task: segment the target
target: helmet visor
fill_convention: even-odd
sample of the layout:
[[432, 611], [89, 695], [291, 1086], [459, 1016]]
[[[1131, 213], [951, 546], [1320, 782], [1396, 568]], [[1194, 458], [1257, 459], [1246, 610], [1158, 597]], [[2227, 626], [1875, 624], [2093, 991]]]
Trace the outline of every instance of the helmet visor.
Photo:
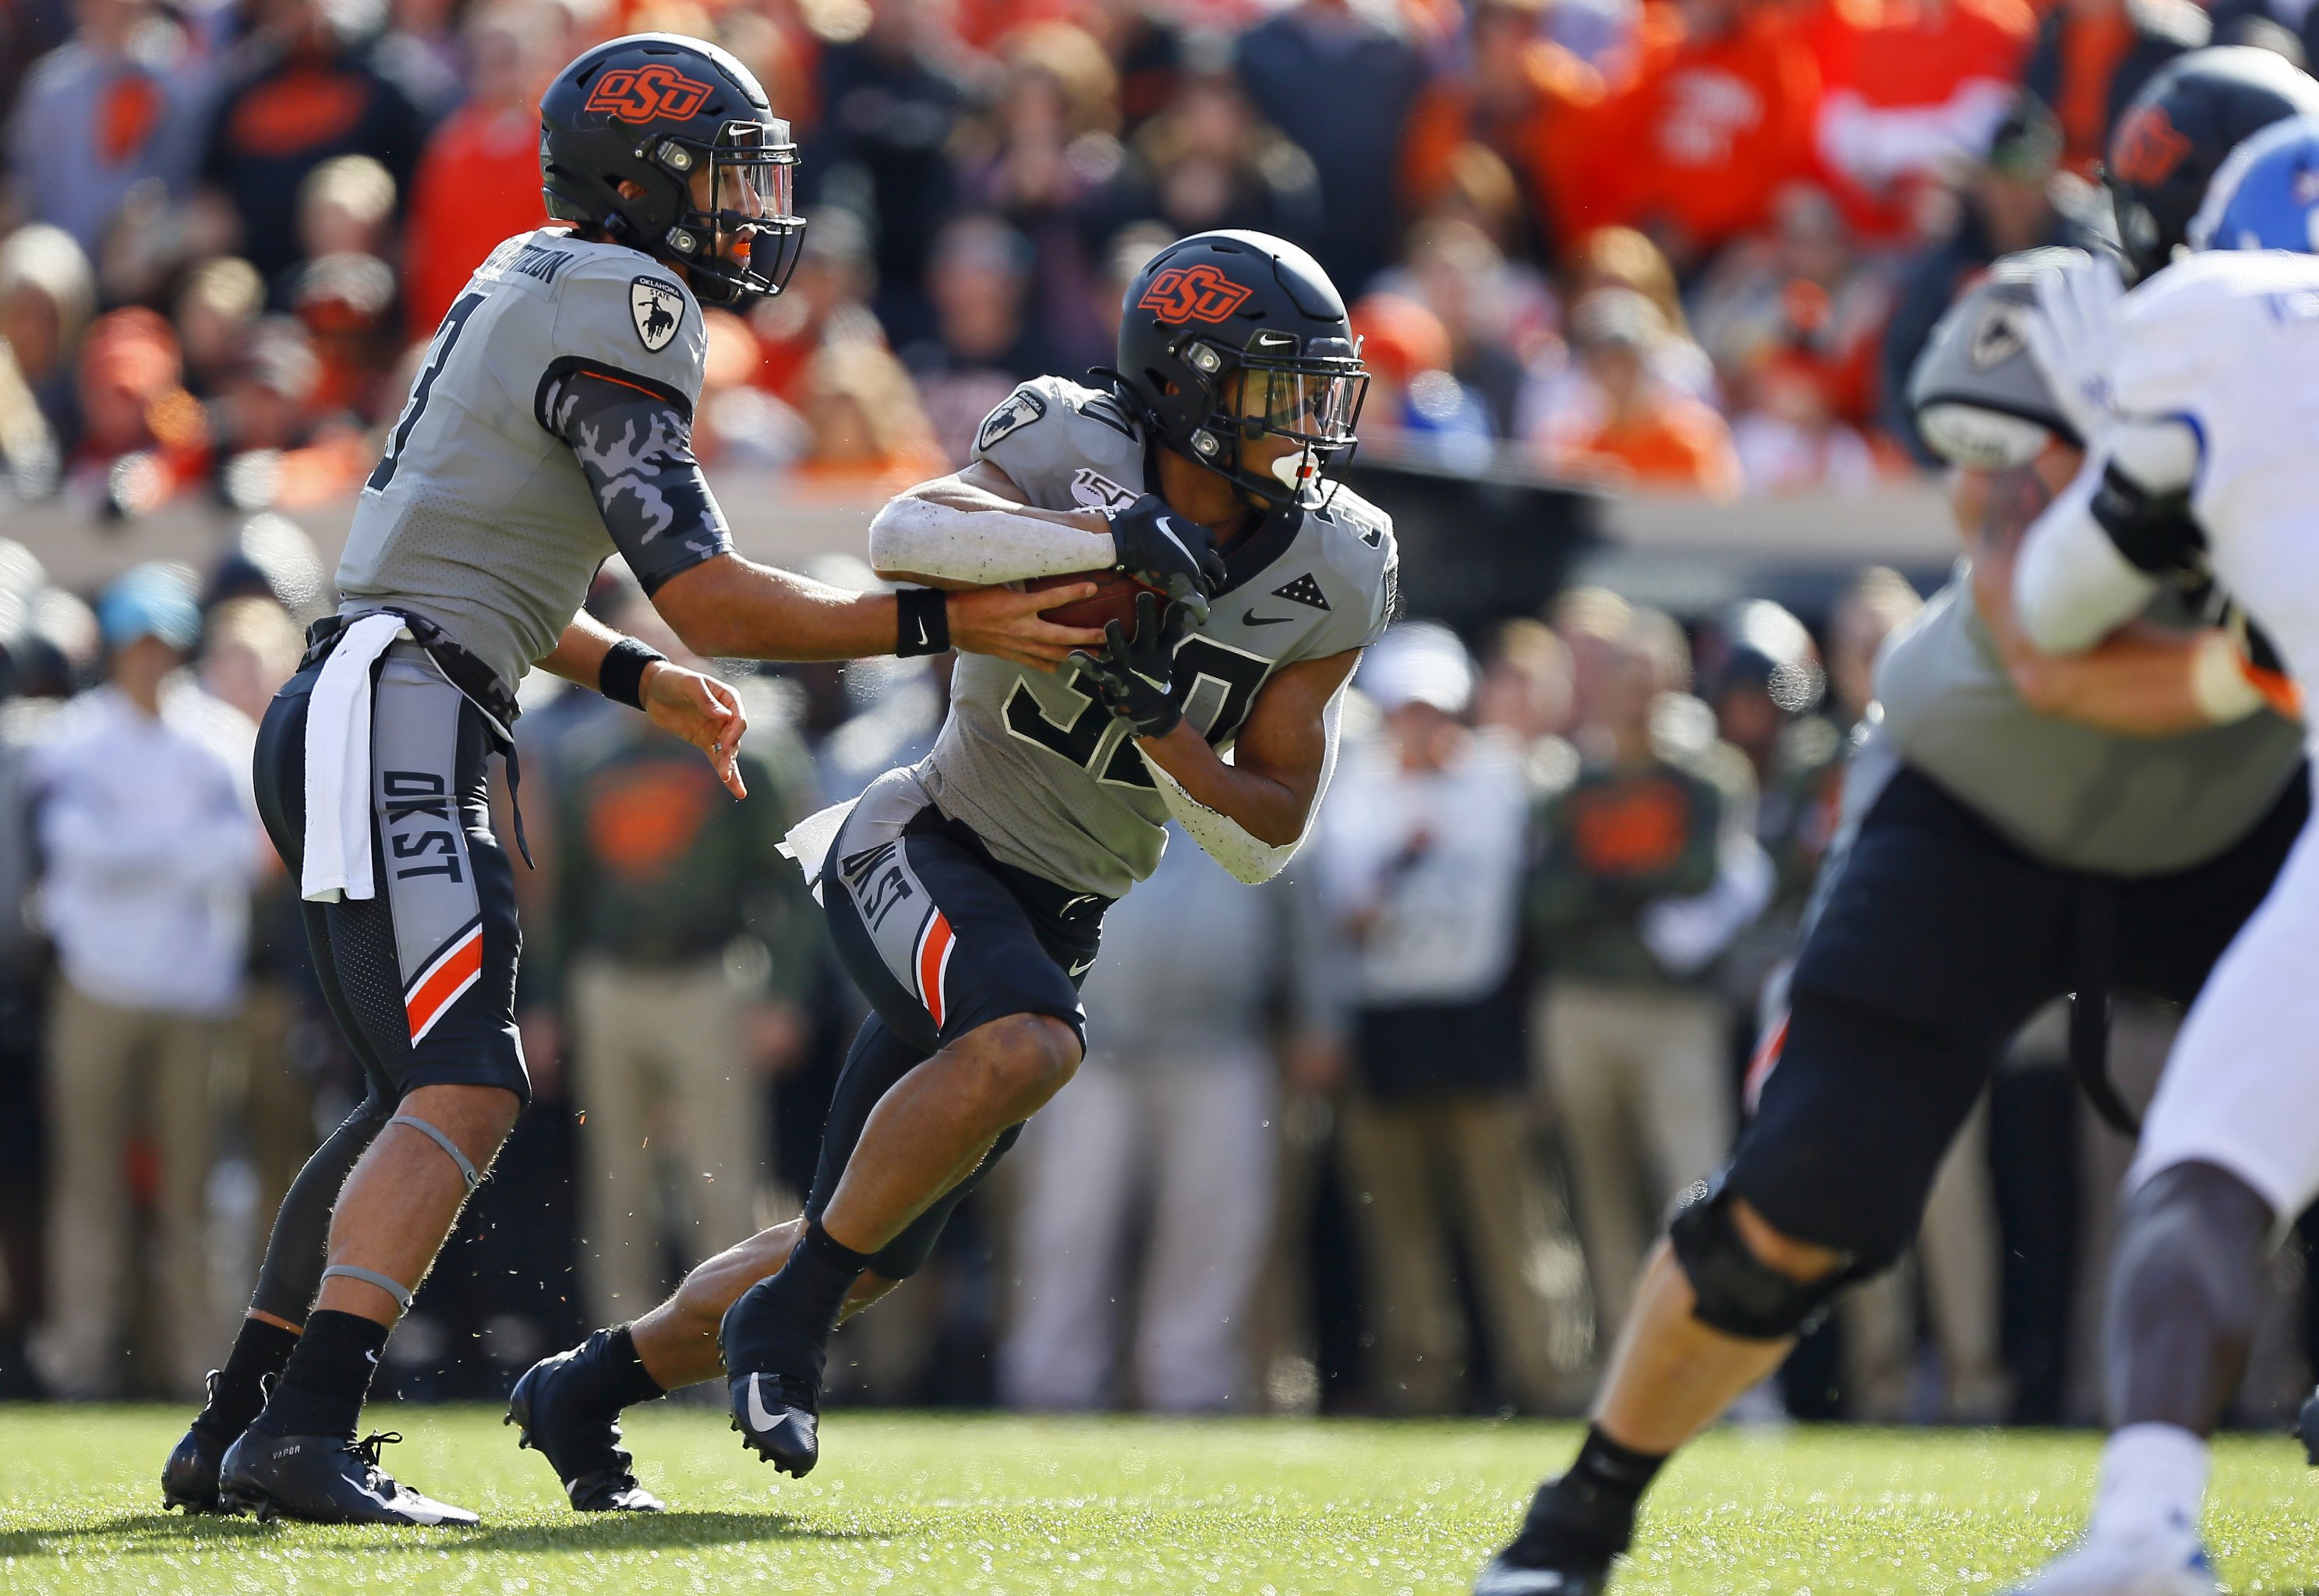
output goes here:
[[753, 224], [795, 223], [794, 176], [798, 159], [796, 147], [787, 140], [785, 124], [744, 123], [730, 124], [709, 151], [711, 179], [710, 211], [727, 230], [741, 230]]
[[[707, 152], [707, 205], [692, 218], [696, 226], [714, 239], [708, 259], [695, 258], [695, 266], [728, 281], [742, 295], [776, 294], [786, 283], [799, 250], [804, 222], [795, 212], [796, 146], [788, 140], [786, 123], [730, 123]], [[701, 200], [701, 184], [696, 179], [693, 191], [696, 204]]]
[[1355, 363], [1327, 367], [1247, 365], [1244, 369], [1236, 420], [1315, 449], [1332, 450], [1351, 446], [1369, 377]]

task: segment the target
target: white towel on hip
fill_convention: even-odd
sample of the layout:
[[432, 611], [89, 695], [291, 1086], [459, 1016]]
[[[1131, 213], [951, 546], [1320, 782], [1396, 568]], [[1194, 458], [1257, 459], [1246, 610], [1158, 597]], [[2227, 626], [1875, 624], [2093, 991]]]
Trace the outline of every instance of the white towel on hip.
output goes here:
[[817, 811], [795, 824], [776, 851], [796, 861], [805, 875], [816, 903], [822, 902], [822, 871], [828, 852], [859, 799], [848, 799]]
[[411, 636], [401, 616], [377, 611], [353, 621], [326, 660], [309, 696], [303, 780], [306, 813], [301, 894], [308, 901], [365, 900], [376, 895], [371, 845], [372, 667], [393, 643]]

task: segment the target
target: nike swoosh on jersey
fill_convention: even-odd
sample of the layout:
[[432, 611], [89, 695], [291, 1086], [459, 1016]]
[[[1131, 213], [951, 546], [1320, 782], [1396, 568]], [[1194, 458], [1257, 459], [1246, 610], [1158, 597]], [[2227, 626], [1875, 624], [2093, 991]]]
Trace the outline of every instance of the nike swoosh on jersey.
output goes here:
[[1089, 969], [1096, 960], [1093, 957], [1069, 967], [1068, 973], [1069, 977], [1076, 978]]
[[1286, 624], [1295, 618], [1292, 616], [1260, 618], [1251, 611], [1243, 618], [1243, 624], [1253, 627], [1260, 627], [1281, 624]]

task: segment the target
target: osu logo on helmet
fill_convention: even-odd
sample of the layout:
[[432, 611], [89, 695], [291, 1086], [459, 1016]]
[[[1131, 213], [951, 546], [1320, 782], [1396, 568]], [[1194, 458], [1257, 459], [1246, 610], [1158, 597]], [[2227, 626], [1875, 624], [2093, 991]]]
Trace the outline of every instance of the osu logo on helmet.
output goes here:
[[1158, 274], [1138, 302], [1140, 307], [1155, 312], [1160, 320], [1169, 322], [1222, 322], [1251, 295], [1253, 290], [1233, 283], [1214, 266], [1204, 263], [1187, 267], [1169, 267]]
[[605, 73], [598, 81], [582, 109], [604, 113], [625, 122], [644, 122], [663, 117], [681, 121], [695, 114], [713, 91], [711, 86], [684, 76], [671, 66], [654, 63], [637, 68], [619, 68]]
[[2192, 140], [2175, 128], [2163, 106], [2149, 105], [2132, 114], [2118, 129], [2114, 143], [2114, 159], [2110, 164], [2114, 175], [2128, 182], [2148, 187], [2162, 184], [2192, 149]]

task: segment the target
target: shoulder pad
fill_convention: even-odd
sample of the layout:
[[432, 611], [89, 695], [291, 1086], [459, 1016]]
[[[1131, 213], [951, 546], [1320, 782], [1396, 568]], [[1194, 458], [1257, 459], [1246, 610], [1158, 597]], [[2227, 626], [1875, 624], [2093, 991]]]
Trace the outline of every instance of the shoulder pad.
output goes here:
[[1141, 430], [1126, 409], [1108, 393], [1051, 375], [1024, 382], [984, 419], [978, 430], [972, 458], [989, 461], [1008, 474], [1031, 502], [1050, 509], [1121, 509], [1138, 498], [1143, 480], [1144, 446]]
[[1341, 483], [1332, 484], [1331, 495], [1321, 509], [1312, 513], [1324, 522], [1340, 526], [1365, 547], [1384, 553], [1393, 550], [1394, 540], [1391, 516]]
[[1331, 653], [1368, 645], [1393, 621], [1400, 608], [1397, 547], [1390, 515], [1343, 485], [1335, 483], [1330, 500], [1321, 509], [1305, 512], [1310, 522], [1319, 530], [1318, 553], [1321, 560], [1365, 598], [1366, 605], [1341, 617], [1314, 639], [1316, 653]]
[[[537, 272], [526, 266], [532, 255], [519, 249], [505, 269], [534, 275], [552, 268], [551, 287], [557, 302], [553, 356], [581, 356], [651, 377], [697, 400], [705, 363], [706, 332], [700, 306], [672, 269], [636, 251], [586, 243], [553, 245], [542, 243]], [[569, 265], [555, 267], [544, 257], [549, 252], [572, 254]]]

